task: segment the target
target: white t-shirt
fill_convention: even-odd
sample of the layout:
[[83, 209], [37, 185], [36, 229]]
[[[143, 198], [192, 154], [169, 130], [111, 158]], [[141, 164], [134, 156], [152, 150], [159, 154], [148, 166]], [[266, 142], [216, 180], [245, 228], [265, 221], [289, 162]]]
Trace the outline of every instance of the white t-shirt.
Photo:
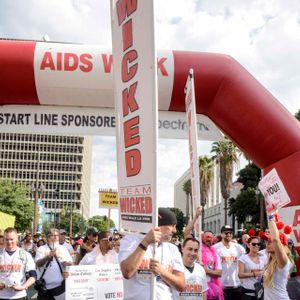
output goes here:
[[[0, 249], [0, 282], [2, 282], [9, 286], [15, 285], [15, 284], [19, 285], [23, 285], [26, 281], [25, 273], [36, 269], [35, 264], [31, 255], [31, 254], [27, 252], [23, 249], [17, 248], [17, 250], [11, 255], [8, 254], [5, 249]], [[16, 299], [26, 297], [26, 290], [20, 291], [16, 291], [9, 287], [0, 290], [0, 299]]]
[[[244, 264], [244, 272], [260, 271], [264, 270], [265, 265], [267, 264], [267, 260], [266, 256], [262, 255], [259, 255], [259, 263], [257, 264], [250, 258], [248, 254], [243, 254], [238, 260]], [[256, 282], [261, 282], [262, 275], [257, 277], [252, 277], [239, 279], [241, 280], [241, 284], [244, 288], [249, 289], [254, 291], [255, 290], [254, 285]], [[248, 295], [252, 295], [254, 294], [246, 293]]]
[[[130, 280], [124, 280], [124, 300], [135, 300], [137, 299], [150, 300], [151, 290], [151, 280], [152, 274], [149, 269], [150, 258], [153, 258], [153, 246], [149, 245], [145, 253], [144, 258], [139, 268]], [[184, 273], [184, 267], [180, 253], [177, 246], [171, 243], [164, 242], [157, 247], [156, 256], [162, 265], [170, 272], [176, 270]], [[120, 263], [133, 253], [138, 246], [143, 237], [127, 235], [121, 241], [119, 256], [119, 261]], [[156, 300], [167, 300], [172, 299], [172, 289], [157, 276], [156, 289]]]
[[220, 257], [222, 266], [222, 272], [221, 281], [224, 287], [237, 287], [240, 285], [240, 281], [238, 275], [238, 259], [239, 259], [241, 255], [245, 254], [245, 249], [241, 246], [238, 244], [231, 242], [229, 244], [229, 248], [225, 247], [222, 241], [218, 243], [217, 242], [214, 246], [217, 252], [217, 253]]
[[96, 245], [91, 252], [87, 253], [82, 259], [79, 264], [80, 265], [90, 265], [109, 264], [118, 264], [118, 254], [113, 250], [109, 250], [108, 253], [103, 256], [103, 255], [100, 250], [99, 245]]
[[186, 285], [184, 291], [182, 292], [174, 291], [173, 294], [175, 300], [198, 300], [203, 298], [203, 292], [206, 292], [208, 289], [205, 270], [204, 269], [200, 264], [196, 263], [195, 262], [194, 268], [192, 273], [186, 268], [185, 267], [184, 273], [186, 281]]
[[[47, 289], [51, 289], [57, 287], [62, 283], [63, 279], [59, 266], [55, 258], [53, 258], [53, 259], [49, 265], [43, 277], [45, 279], [46, 283], [46, 287]], [[72, 258], [67, 248], [61, 245], [58, 245], [56, 249], [57, 253], [57, 258], [61, 265], [63, 271], [63, 268], [62, 263], [65, 262], [71, 262], [72, 264]], [[50, 254], [50, 249], [48, 245], [46, 244], [47, 245], [40, 246], [37, 250], [36, 257], [35, 255], [35, 260], [36, 262], [41, 259]], [[40, 278], [47, 263], [45, 263], [45, 265], [39, 268], [38, 269], [38, 278]]]
[[63, 244], [59, 244], [61, 245], [65, 247], [66, 247], [69, 252], [73, 252], [74, 250], [71, 244], [70, 244], [65, 241], [64, 242]]
[[289, 259], [287, 263], [282, 269], [281, 269], [277, 267], [274, 275], [273, 280], [274, 286], [272, 287], [264, 287], [264, 300], [272, 300], [277, 299], [284, 300], [288, 300], [290, 299], [288, 295], [287, 288], [287, 284], [289, 272], [292, 266], [292, 264]]

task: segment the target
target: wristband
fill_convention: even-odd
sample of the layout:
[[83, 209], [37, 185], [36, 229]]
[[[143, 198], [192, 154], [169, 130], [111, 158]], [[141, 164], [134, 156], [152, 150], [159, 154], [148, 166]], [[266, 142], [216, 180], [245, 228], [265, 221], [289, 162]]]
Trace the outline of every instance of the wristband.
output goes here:
[[267, 216], [268, 220], [268, 221], [272, 221], [275, 217], [275, 216], [276, 215], [272, 214]]
[[140, 248], [144, 251], [148, 250], [147, 249], [147, 247], [141, 243], [137, 246]]

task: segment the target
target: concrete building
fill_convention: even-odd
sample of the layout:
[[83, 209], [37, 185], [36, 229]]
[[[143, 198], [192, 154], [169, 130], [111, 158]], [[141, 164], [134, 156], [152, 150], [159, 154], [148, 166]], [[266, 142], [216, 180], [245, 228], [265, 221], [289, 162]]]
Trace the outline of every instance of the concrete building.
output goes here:
[[[209, 198], [204, 208], [204, 230], [210, 230], [216, 234], [220, 234], [220, 228], [224, 225], [225, 215], [224, 206], [224, 202], [221, 194], [220, 183], [220, 178], [218, 165], [214, 165], [214, 176], [213, 181], [211, 187]], [[192, 214], [191, 204], [190, 203], [191, 199], [184, 193], [183, 186], [186, 181], [190, 179], [190, 169], [186, 170], [179, 179], [175, 182], [174, 187], [174, 207], [177, 207], [181, 209], [185, 215], [189, 215], [190, 218]], [[228, 218], [228, 224], [232, 225], [232, 218], [230, 215]], [[235, 228], [237, 228], [236, 225], [235, 223]]]
[[10, 178], [16, 181], [21, 182], [31, 190], [31, 200], [37, 187], [44, 204], [46, 216], [48, 220], [53, 220], [55, 215], [59, 214], [63, 207], [72, 208], [74, 212], [82, 213], [85, 218], [88, 218], [90, 213], [90, 189], [92, 146], [92, 137], [33, 134], [0, 133], [0, 178]]

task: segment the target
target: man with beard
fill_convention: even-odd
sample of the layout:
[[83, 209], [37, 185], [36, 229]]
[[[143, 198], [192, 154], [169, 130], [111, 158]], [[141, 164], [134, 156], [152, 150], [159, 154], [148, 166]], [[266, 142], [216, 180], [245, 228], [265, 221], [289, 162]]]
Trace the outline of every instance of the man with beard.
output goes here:
[[196, 300], [198, 299], [207, 300], [207, 296], [206, 293], [208, 289], [207, 287], [207, 283], [205, 271], [202, 266], [195, 261], [198, 259], [199, 247], [199, 241], [193, 238], [188, 238], [183, 242], [182, 251], [182, 257], [185, 268], [184, 272], [186, 280], [186, 284], [185, 288], [183, 292], [174, 292], [174, 300]]
[[92, 251], [86, 254], [80, 262], [79, 265], [88, 265], [109, 264], [117, 264], [118, 262], [118, 255], [114, 249], [113, 251], [113, 237], [109, 231], [103, 231], [98, 233], [98, 245], [95, 246]]
[[207, 276], [207, 280], [209, 289], [207, 293], [207, 300], [219, 300], [223, 299], [223, 294], [222, 285], [219, 277], [222, 275], [222, 268], [220, 259], [214, 247], [212, 247], [214, 238], [214, 234], [210, 231], [204, 231], [202, 239], [203, 243], [202, 244], [202, 262]]
[[221, 260], [222, 268], [222, 275], [221, 279], [225, 300], [239, 300], [241, 296], [241, 290], [240, 281], [238, 275], [238, 260], [241, 255], [245, 254], [245, 249], [240, 245], [236, 243], [232, 242], [233, 229], [228, 225], [226, 225], [221, 228], [221, 233], [222, 241], [221, 241], [213, 246], [216, 250]]
[[[183, 291], [185, 286], [184, 267], [180, 253], [177, 246], [169, 242], [176, 231], [177, 220], [175, 214], [170, 210], [166, 208], [158, 208], [158, 227], [150, 230], [145, 236], [127, 235], [121, 240], [121, 246], [119, 254], [120, 267], [123, 275], [126, 280], [124, 280], [124, 300], [135, 300], [137, 299], [150, 300], [151, 294], [151, 282], [152, 274], [156, 275], [156, 300], [168, 300], [173, 299], [172, 293], [172, 289], [179, 291]], [[154, 243], [158, 243], [154, 260]]]

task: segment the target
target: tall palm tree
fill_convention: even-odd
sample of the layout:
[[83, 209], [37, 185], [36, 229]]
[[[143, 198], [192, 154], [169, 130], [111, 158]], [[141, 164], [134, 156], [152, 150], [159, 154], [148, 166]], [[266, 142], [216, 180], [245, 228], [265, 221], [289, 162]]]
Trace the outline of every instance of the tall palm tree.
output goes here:
[[213, 142], [211, 152], [214, 153], [213, 159], [219, 164], [220, 172], [220, 177], [221, 193], [224, 200], [225, 220], [225, 224], [227, 224], [228, 214], [228, 200], [230, 196], [230, 193], [233, 176], [234, 164], [239, 161], [238, 157], [240, 153], [239, 149], [229, 139], [225, 138], [224, 140], [217, 142]]
[[200, 195], [202, 210], [202, 229], [204, 226], [204, 207], [208, 201], [211, 184], [213, 180], [213, 171], [214, 163], [213, 159], [207, 156], [200, 156], [199, 159], [200, 182]]
[[186, 214], [187, 222], [188, 222], [190, 215], [190, 207], [189, 203], [190, 205], [191, 189], [191, 181], [190, 179], [186, 181], [185, 181], [183, 185], [183, 190], [186, 194]]

